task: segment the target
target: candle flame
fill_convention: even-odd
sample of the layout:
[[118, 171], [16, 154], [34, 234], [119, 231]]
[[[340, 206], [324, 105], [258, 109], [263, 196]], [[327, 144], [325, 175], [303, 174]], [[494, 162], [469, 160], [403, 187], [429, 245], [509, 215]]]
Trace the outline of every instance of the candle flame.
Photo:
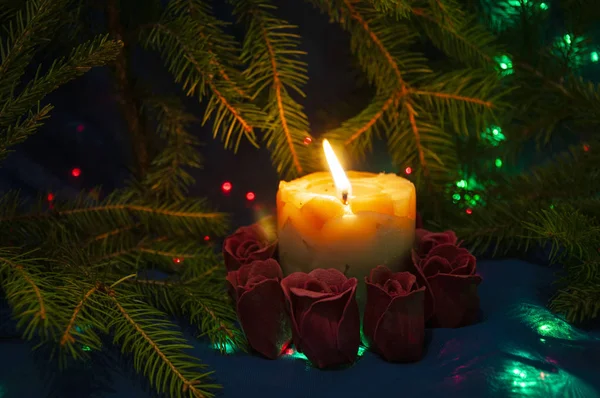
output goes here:
[[349, 180], [331, 146], [328, 141], [329, 140], [323, 139], [323, 147], [327, 162], [338, 194], [341, 198], [344, 204], [348, 204], [348, 199], [351, 195], [351, 190], [352, 188]]

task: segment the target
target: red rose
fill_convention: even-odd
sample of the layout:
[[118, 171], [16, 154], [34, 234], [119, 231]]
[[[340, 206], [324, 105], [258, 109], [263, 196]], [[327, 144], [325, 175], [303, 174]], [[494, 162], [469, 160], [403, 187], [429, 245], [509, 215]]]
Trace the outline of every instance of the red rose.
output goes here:
[[363, 331], [371, 343], [371, 347], [388, 361], [397, 362], [406, 362], [419, 360], [423, 353], [425, 325], [424, 312], [425, 286], [419, 287], [416, 276], [408, 272], [401, 272], [395, 273], [383, 266], [379, 266], [372, 270], [369, 277], [364, 277], [367, 289], [367, 299], [363, 323]]
[[239, 321], [251, 347], [258, 352], [268, 358], [273, 359], [277, 358], [282, 344], [288, 336], [283, 336], [285, 313], [285, 299], [280, 284], [282, 273], [280, 266], [276, 260], [272, 259], [262, 261], [258, 260], [242, 266], [239, 270], [228, 272], [226, 279], [231, 285], [236, 303], [236, 308]]
[[357, 278], [348, 279], [343, 273], [335, 269], [316, 269], [307, 274], [300, 272], [292, 273], [284, 279], [281, 284], [288, 303], [291, 317], [293, 341], [298, 351], [304, 353], [315, 366], [322, 368], [355, 362], [360, 342], [360, 319], [358, 306], [355, 296]]
[[264, 260], [273, 257], [276, 246], [276, 242], [270, 242], [263, 228], [258, 223], [253, 225], [241, 227], [232, 235], [228, 236], [224, 241], [223, 250], [225, 265], [228, 271], [234, 271], [239, 269], [242, 265], [250, 263], [257, 260]]
[[433, 248], [423, 260], [413, 251], [413, 260], [427, 281], [435, 301], [435, 312], [431, 320], [432, 326], [437, 327], [453, 328], [467, 325], [475, 321], [479, 310], [479, 299], [476, 287], [481, 283], [482, 279], [476, 272], [476, 258], [466, 249], [449, 243], [439, 245]]
[[456, 234], [450, 230], [442, 232], [431, 232], [427, 230], [418, 228], [415, 232], [415, 246], [417, 253], [420, 257], [424, 257], [435, 247], [442, 244], [449, 244], [456, 245], [458, 240]]

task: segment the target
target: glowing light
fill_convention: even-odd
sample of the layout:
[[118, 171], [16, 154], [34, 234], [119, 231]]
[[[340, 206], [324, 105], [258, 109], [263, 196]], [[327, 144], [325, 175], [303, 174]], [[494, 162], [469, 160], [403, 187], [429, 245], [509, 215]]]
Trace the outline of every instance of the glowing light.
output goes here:
[[336, 155], [328, 141], [326, 138], [323, 142], [323, 148], [326, 158], [338, 195], [345, 204], [352, 195], [352, 188], [350, 182], [345, 173]]
[[76, 127], [76, 131], [79, 133], [83, 132], [85, 130], [85, 126], [82, 124], [78, 124]]
[[246, 199], [249, 201], [253, 201], [255, 198], [255, 194], [252, 192], [248, 192], [246, 195]]
[[485, 131], [481, 133], [481, 138], [488, 142], [491, 146], [498, 146], [501, 142], [506, 140], [506, 138], [502, 131], [500, 127], [491, 125], [493, 126], [488, 127]]
[[456, 185], [457, 187], [462, 188], [466, 188], [467, 186], [467, 181], [465, 180], [461, 180], [456, 183]]
[[461, 195], [457, 193], [456, 193], [454, 194], [453, 194], [452, 198], [457, 201], [461, 199]]
[[212, 348], [221, 352], [221, 353], [229, 355], [234, 353], [237, 351], [235, 346], [228, 342], [226, 343], [216, 343], [212, 345]]
[[77, 178], [78, 177], [81, 175], [81, 169], [79, 168], [74, 168], [71, 170], [71, 174], [72, 176]]
[[583, 146], [583, 150], [586, 152], [588, 152], [590, 150], [590, 146], [588, 144], [584, 144]]
[[205, 237], [204, 235], [204, 241], [209, 241], [210, 240], [210, 236], [206, 235]]
[[406, 167], [405, 170], [405, 174], [410, 175], [412, 172], [412, 168], [410, 167]]
[[51, 202], [53, 201], [55, 197], [53, 193], [48, 193], [47, 197], [47, 201]]
[[590, 58], [592, 62], [598, 62], [600, 59], [600, 54], [598, 52], [594, 51], [590, 53]]
[[310, 145], [308, 144], [312, 143], [312, 138], [308, 136], [306, 136], [303, 141], [304, 145]]
[[504, 76], [509, 75], [513, 73], [513, 66], [511, 58], [507, 55], [501, 55], [494, 58], [498, 66], [500, 74]]
[[227, 181], [222, 184], [221, 188], [224, 193], [229, 193], [232, 189], [232, 185], [231, 183]]
[[501, 159], [499, 158], [498, 157], [495, 161], [495, 166], [499, 168], [502, 167], [503, 163]]
[[173, 259], [173, 263], [178, 264], [182, 263], [183, 260], [182, 259], [178, 257], [174, 257]]
[[570, 44], [572, 43], [572, 39], [570, 34], [567, 34], [563, 36], [563, 39], [566, 44]]
[[473, 212], [473, 210], [469, 208], [465, 210], [465, 213], [469, 215], [471, 215]]
[[91, 347], [90, 347], [86, 345], [82, 345], [82, 350], [85, 351], [90, 351], [92, 350]]
[[543, 10], [548, 10], [549, 8], [549, 6], [545, 3], [543, 2], [539, 4], [540, 9]]

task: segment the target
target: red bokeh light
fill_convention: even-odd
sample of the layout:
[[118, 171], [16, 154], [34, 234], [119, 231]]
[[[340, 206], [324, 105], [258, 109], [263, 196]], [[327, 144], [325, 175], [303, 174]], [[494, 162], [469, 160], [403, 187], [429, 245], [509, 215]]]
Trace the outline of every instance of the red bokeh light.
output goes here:
[[210, 240], [210, 236], [207, 235], [204, 237], [204, 241], [209, 241]]
[[78, 124], [76, 127], [76, 131], [79, 133], [83, 132], [85, 130], [85, 126], [82, 124]]
[[405, 170], [405, 174], [410, 175], [412, 172], [412, 168], [410, 167], [406, 167]]
[[74, 177], [79, 177], [81, 175], [81, 171], [80, 168], [73, 168], [71, 171], [71, 175]]
[[179, 264], [183, 261], [182, 259], [178, 257], [174, 257], [173, 259], [173, 263], [178, 264]]
[[473, 212], [473, 210], [469, 208], [465, 210], [466, 214], [467, 214], [471, 215]]
[[246, 195], [246, 199], [249, 201], [253, 201], [255, 198], [255, 194], [252, 192], [248, 192]]
[[229, 193], [232, 189], [232, 184], [229, 182], [224, 182], [221, 187], [222, 191], [225, 193]]
[[583, 146], [583, 150], [586, 152], [588, 152], [590, 150], [590, 146], [588, 144], [584, 144]]
[[312, 143], [312, 138], [308, 136], [306, 137], [305, 137], [303, 142], [305, 146], [306, 145], [310, 145], [308, 144]]
[[48, 201], [51, 202], [53, 201], [55, 197], [53, 193], [48, 193], [47, 198]]

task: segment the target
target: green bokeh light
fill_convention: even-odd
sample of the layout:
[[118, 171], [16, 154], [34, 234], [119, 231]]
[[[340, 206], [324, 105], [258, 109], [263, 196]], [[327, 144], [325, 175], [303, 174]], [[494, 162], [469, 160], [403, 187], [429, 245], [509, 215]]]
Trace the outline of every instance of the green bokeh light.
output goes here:
[[553, 53], [557, 56], [565, 60], [570, 67], [579, 67], [588, 62], [597, 62], [593, 60], [594, 58], [593, 53], [588, 47], [586, 38], [582, 36], [578, 36], [568, 33], [557, 38], [554, 43], [553, 49]]
[[229, 342], [225, 342], [227, 343], [218, 343], [212, 344], [212, 348], [221, 352], [225, 354], [229, 355], [233, 354], [237, 352], [237, 350], [235, 346]]
[[495, 161], [495, 166], [499, 168], [502, 167], [503, 163], [501, 159], [499, 158], [498, 157]]
[[546, 10], [550, 9], [549, 8], [548, 4], [547, 4], [543, 2], [539, 4], [540, 9], [545, 11]]
[[589, 340], [592, 338], [575, 328], [563, 319], [550, 311], [546, 307], [530, 304], [522, 304], [515, 309], [513, 313], [515, 317], [535, 331], [543, 338], [551, 338], [565, 340]]
[[488, 127], [485, 131], [481, 133], [481, 138], [491, 146], [497, 146], [501, 143], [506, 140], [506, 136], [502, 133], [502, 129], [498, 126], [493, 125]]
[[507, 55], [501, 55], [494, 58], [497, 64], [499, 72], [504, 76], [509, 75], [513, 73], [513, 66], [511, 58]]
[[590, 60], [593, 62], [598, 62], [600, 59], [600, 54], [598, 52], [594, 51], [590, 53]]

